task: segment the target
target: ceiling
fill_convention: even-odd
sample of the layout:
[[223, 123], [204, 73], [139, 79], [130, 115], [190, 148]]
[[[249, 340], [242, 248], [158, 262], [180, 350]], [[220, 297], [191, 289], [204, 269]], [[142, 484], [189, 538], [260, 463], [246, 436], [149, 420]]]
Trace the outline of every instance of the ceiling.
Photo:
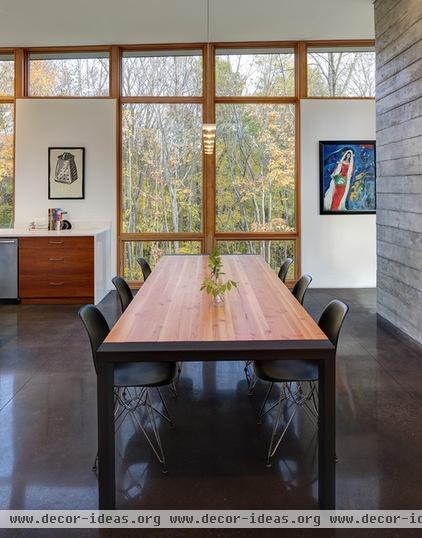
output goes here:
[[[207, 40], [206, 20], [207, 0], [0, 0], [0, 46], [30, 46], [159, 43], [202, 42]], [[374, 35], [373, 8], [372, 0], [210, 0], [210, 41], [294, 40], [299, 39], [372, 39]]]

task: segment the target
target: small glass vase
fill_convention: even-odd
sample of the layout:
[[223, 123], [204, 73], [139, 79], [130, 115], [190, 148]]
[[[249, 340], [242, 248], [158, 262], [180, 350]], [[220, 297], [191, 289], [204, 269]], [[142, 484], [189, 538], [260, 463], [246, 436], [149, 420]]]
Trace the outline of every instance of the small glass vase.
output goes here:
[[218, 294], [217, 296], [213, 297], [213, 305], [216, 306], [220, 306], [224, 304], [224, 295], [222, 294]]

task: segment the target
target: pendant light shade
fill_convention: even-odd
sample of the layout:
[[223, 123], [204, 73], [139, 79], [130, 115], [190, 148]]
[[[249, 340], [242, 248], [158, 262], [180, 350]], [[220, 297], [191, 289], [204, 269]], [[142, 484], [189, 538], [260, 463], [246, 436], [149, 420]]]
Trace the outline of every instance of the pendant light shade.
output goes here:
[[203, 144], [205, 154], [213, 154], [215, 146], [216, 124], [205, 123], [202, 128]]

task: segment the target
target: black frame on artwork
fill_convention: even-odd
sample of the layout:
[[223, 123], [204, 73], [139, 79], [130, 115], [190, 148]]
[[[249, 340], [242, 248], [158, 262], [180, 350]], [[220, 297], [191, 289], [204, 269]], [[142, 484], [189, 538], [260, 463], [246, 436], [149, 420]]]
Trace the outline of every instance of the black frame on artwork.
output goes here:
[[346, 146], [349, 145], [360, 145], [364, 144], [373, 146], [374, 154], [374, 171], [375, 183], [376, 181], [376, 140], [332, 140], [328, 141], [319, 141], [319, 178], [320, 186], [319, 190], [320, 194], [320, 215], [343, 215], [372, 214], [376, 214], [376, 209], [377, 205], [376, 198], [376, 188], [375, 191], [375, 210], [360, 211], [355, 210], [337, 211], [329, 211], [324, 209], [324, 184], [323, 180], [324, 166], [324, 146], [332, 144], [338, 145], [341, 144]]
[[[49, 147], [48, 150], [48, 199], [55, 200], [78, 200], [85, 199], [85, 147]], [[78, 150], [82, 152], [82, 195], [78, 197], [51, 197], [51, 150], [71, 151]]]

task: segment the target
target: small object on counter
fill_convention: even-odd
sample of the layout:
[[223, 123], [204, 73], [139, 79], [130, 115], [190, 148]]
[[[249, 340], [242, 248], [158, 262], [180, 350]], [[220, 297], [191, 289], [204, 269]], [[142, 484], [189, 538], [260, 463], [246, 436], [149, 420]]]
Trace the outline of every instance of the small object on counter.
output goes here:
[[62, 211], [59, 209], [56, 210], [55, 219], [55, 224], [54, 222], [55, 230], [57, 231], [61, 231]]
[[60, 208], [49, 208], [48, 219], [48, 230], [51, 231], [60, 231], [62, 228], [63, 215], [68, 214]]
[[70, 230], [72, 227], [71, 223], [67, 220], [63, 220], [62, 223], [62, 230]]
[[32, 231], [35, 230], [47, 230], [48, 228], [48, 223], [44, 222], [31, 221], [28, 227], [28, 230]]

